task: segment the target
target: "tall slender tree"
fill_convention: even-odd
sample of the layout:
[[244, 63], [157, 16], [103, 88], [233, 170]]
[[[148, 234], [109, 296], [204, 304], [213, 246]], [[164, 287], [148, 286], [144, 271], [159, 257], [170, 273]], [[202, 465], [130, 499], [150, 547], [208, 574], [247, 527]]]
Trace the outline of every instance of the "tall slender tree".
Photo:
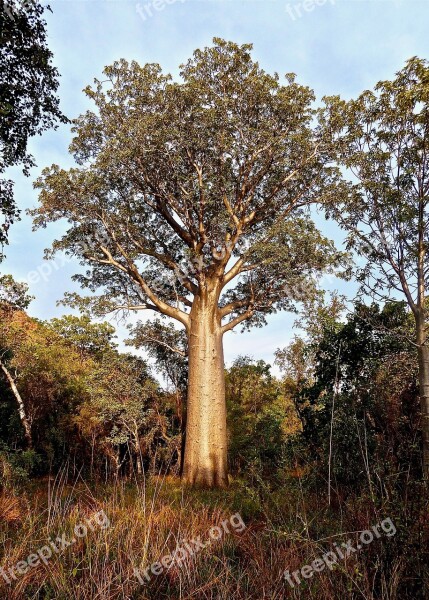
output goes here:
[[16, 282], [11, 275], [0, 276], [0, 369], [4, 376], [17, 403], [19, 416], [23, 427], [27, 444], [31, 448], [32, 442], [31, 424], [24, 401], [18, 389], [13, 372], [10, 368], [8, 363], [12, 354], [10, 346], [11, 328], [11, 320], [16, 312], [24, 311], [29, 305], [33, 298], [28, 295], [28, 286], [24, 283]]
[[338, 97], [326, 98], [324, 121], [333, 143], [332, 154], [350, 173], [350, 185], [348, 191], [339, 193], [329, 212], [348, 233], [348, 245], [367, 261], [358, 275], [363, 291], [372, 295], [378, 300], [387, 300], [398, 295], [405, 298], [414, 316], [415, 324], [414, 342], [418, 351], [419, 375], [423, 438], [423, 466], [425, 477], [429, 479], [429, 341], [428, 337], [429, 229], [429, 62], [413, 57], [393, 80], [379, 82], [373, 91], [366, 91], [355, 100], [345, 102]]
[[228, 482], [223, 335], [241, 324], [262, 326], [267, 315], [281, 309], [293, 309], [294, 303], [313, 292], [316, 275], [338, 261], [339, 257], [332, 244], [318, 232], [305, 209], [312, 203], [321, 201], [335, 193], [337, 172], [329, 166], [324, 141], [314, 124], [313, 91], [295, 82], [291, 74], [282, 85], [277, 75], [266, 74], [250, 56], [251, 47], [215, 39], [213, 46], [197, 51], [181, 69], [179, 82], [162, 73], [159, 65], [120, 61], [105, 69], [104, 80], [85, 90], [98, 110], [86, 113], [76, 120], [71, 150], [79, 166], [66, 171], [55, 165], [45, 171], [36, 186], [40, 189], [40, 205], [33, 213], [37, 227], [64, 218], [71, 224], [66, 234], [53, 244], [53, 251], [63, 250], [79, 258], [88, 270], [75, 278], [93, 293], [84, 299], [71, 295], [68, 299], [101, 314], [109, 311], [150, 309], [177, 320], [185, 327], [188, 338], [189, 366], [186, 443], [183, 473], [185, 483], [224, 487]]

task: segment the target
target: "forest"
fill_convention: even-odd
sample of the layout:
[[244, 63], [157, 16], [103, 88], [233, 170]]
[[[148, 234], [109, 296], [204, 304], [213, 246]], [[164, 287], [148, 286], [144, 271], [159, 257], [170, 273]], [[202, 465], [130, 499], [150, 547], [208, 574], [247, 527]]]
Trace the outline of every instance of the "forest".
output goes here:
[[[60, 104], [60, 76], [49, 43], [47, 17], [51, 9], [35, 1], [0, 0], [0, 592], [6, 600], [282, 599], [423, 600], [429, 597], [429, 253], [429, 61], [413, 55], [386, 79], [346, 100], [341, 94], [320, 97], [295, 74], [263, 70], [253, 46], [215, 38], [195, 51], [173, 76], [157, 64], [119, 58], [82, 91], [89, 109], [78, 115], [65, 115]], [[60, 311], [43, 319], [34, 312], [36, 280], [2, 268], [19, 249], [12, 232], [22, 219], [31, 220], [34, 235], [44, 230], [51, 235], [44, 259], [62, 260], [73, 269], [68, 288], [56, 298]], [[62, 164], [47, 165], [30, 151], [32, 139], [58, 131], [69, 131], [69, 155]], [[269, 326], [280, 312], [292, 314], [292, 324], [269, 362], [249, 333]], [[26, 209], [13, 178], [17, 172], [32, 180], [38, 203]], [[231, 361], [224, 359], [232, 333], [247, 340]]]

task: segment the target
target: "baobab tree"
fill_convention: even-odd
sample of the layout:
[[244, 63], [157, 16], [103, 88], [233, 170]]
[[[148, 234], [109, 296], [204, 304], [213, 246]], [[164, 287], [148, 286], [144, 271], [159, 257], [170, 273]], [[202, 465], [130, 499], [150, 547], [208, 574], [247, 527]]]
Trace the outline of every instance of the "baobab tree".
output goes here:
[[97, 107], [75, 120], [75, 137], [70, 148], [79, 166], [66, 171], [55, 165], [45, 170], [36, 185], [40, 190], [40, 205], [33, 213], [37, 227], [64, 218], [71, 224], [64, 236], [54, 242], [52, 251], [64, 251], [79, 258], [86, 271], [74, 277], [92, 293], [84, 298], [69, 294], [68, 300], [102, 315], [110, 311], [152, 310], [172, 318], [184, 326], [188, 337], [189, 363], [186, 438], [183, 481], [212, 487], [227, 485], [227, 442], [223, 346], [223, 335], [241, 324], [262, 326], [267, 315], [281, 309], [292, 309], [303, 294], [312, 294], [317, 274], [339, 262], [339, 256], [332, 244], [318, 232], [306, 209], [312, 203], [330, 198], [335, 191], [337, 172], [328, 165], [323, 139], [314, 123], [313, 92], [288, 75], [283, 86], [276, 75], [267, 75], [251, 57], [251, 45], [241, 46], [215, 38], [213, 47], [198, 50], [181, 69], [179, 82], [153, 64], [141, 65], [120, 60], [104, 70], [104, 80], [84, 90]]

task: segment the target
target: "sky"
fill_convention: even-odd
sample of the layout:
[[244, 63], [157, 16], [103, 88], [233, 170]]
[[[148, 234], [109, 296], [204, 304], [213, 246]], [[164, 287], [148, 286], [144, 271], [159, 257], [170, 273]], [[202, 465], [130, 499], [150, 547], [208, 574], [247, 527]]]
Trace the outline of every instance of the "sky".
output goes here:
[[[62, 112], [72, 119], [92, 106], [81, 91], [96, 78], [102, 78], [103, 67], [121, 58], [142, 63], [159, 63], [165, 71], [177, 75], [179, 65], [187, 60], [195, 49], [210, 45], [214, 36], [240, 43], [254, 44], [253, 56], [267, 72], [284, 73], [295, 72], [299, 83], [311, 86], [319, 100], [325, 95], [339, 94], [346, 99], [356, 96], [366, 89], [371, 89], [379, 80], [390, 79], [413, 56], [429, 59], [429, 0], [140, 0], [49, 0], [53, 13], [47, 13], [48, 43], [61, 76], [59, 92]], [[78, 268], [75, 262], [59, 257], [54, 261], [44, 261], [43, 252], [65, 228], [64, 224], [54, 224], [33, 233], [31, 218], [23, 214], [23, 219], [12, 227], [6, 260], [0, 266], [1, 273], [11, 273], [16, 279], [27, 282], [35, 299], [28, 310], [31, 315], [41, 319], [49, 319], [72, 311], [57, 304], [65, 292], [79, 289], [70, 279]], [[73, 160], [67, 150], [73, 136], [68, 125], [31, 140], [29, 149], [38, 164], [26, 179], [17, 167], [7, 173], [15, 182], [15, 195], [22, 211], [37, 206], [37, 194], [32, 185], [43, 168], [55, 163], [64, 168], [73, 166]], [[295, 316], [281, 312], [268, 318], [268, 326], [245, 333], [231, 332], [225, 335], [225, 358], [227, 366], [239, 355], [249, 355], [272, 364], [275, 350], [286, 345], [297, 331], [293, 327]], [[334, 225], [320, 217], [316, 220], [323, 232], [341, 246], [343, 236]], [[328, 289], [337, 289], [351, 298], [355, 292], [355, 285], [329, 279], [324, 282]], [[126, 336], [125, 327], [119, 323], [118, 330], [119, 341]]]

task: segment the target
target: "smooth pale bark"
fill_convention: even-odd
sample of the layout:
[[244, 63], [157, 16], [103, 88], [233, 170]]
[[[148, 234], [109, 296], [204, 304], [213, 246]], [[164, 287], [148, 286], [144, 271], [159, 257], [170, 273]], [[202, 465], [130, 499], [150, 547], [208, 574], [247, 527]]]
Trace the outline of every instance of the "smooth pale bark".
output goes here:
[[228, 486], [226, 412], [223, 343], [223, 335], [218, 308], [218, 290], [212, 289], [196, 296], [190, 315], [190, 323], [188, 331], [189, 345], [189, 374], [185, 448], [182, 478], [186, 484], [208, 487], [224, 487]]
[[27, 443], [30, 448], [32, 447], [32, 440], [31, 427], [25, 411], [25, 406], [12, 376], [7, 368], [4, 363], [0, 361], [0, 366], [6, 377], [17, 402], [18, 406], [18, 410], [21, 422], [24, 428], [25, 436]]

